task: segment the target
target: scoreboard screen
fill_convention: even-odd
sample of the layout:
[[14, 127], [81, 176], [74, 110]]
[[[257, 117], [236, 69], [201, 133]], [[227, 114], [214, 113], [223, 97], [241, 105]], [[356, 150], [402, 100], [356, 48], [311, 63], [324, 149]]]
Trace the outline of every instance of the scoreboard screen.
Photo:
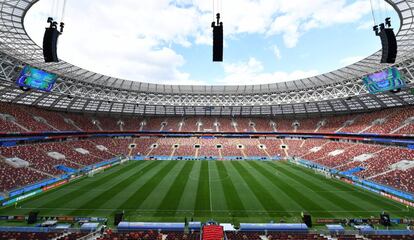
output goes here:
[[391, 68], [384, 71], [370, 75], [362, 79], [369, 92], [372, 94], [399, 89], [406, 87], [406, 84], [401, 75], [401, 74], [397, 68]]

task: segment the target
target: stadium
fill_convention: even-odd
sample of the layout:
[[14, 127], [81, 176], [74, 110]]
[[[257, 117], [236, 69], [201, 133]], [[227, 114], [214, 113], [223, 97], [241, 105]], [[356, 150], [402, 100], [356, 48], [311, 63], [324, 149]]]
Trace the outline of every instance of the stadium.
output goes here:
[[[78, 67], [77, 63], [57, 59], [57, 38], [65, 38], [64, 26], [49, 18], [42, 47], [29, 36], [25, 23], [28, 12], [43, 0], [0, 0], [0, 239], [146, 239], [150, 240], [189, 239], [221, 240], [314, 239], [339, 240], [414, 239], [414, 2], [410, 0], [379, 0], [393, 9], [400, 27], [390, 31], [387, 20], [374, 31], [381, 37], [382, 49], [350, 65], [322, 74], [296, 80], [252, 85], [178, 85], [128, 80], [109, 76]], [[223, 61], [223, 25], [217, 17], [217, 24], [213, 22], [213, 61]]]

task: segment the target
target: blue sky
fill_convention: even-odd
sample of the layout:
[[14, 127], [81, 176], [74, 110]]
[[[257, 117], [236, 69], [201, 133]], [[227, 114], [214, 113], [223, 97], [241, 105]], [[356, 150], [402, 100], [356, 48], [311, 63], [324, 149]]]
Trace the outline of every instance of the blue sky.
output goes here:
[[[292, 80], [327, 72], [354, 62], [373, 53], [380, 48], [380, 42], [371, 30], [373, 23], [369, 0], [227, 0], [222, 2], [215, 0], [215, 8], [220, 7], [223, 17], [225, 37], [224, 63], [213, 63], [211, 59], [211, 31], [210, 24], [213, 19], [213, 0], [154, 0], [150, 1], [122, 0], [69, 0], [67, 4], [64, 19], [67, 26], [59, 42], [59, 57], [64, 60], [93, 71], [120, 78], [157, 83], [172, 84], [218, 84], [223, 85], [268, 83]], [[50, 15], [60, 19], [63, 0], [42, 0], [29, 11], [25, 21], [26, 30], [40, 46], [46, 18]], [[399, 22], [395, 13], [390, 7], [378, 0], [374, 2], [375, 16], [379, 20], [390, 14], [395, 23]]]

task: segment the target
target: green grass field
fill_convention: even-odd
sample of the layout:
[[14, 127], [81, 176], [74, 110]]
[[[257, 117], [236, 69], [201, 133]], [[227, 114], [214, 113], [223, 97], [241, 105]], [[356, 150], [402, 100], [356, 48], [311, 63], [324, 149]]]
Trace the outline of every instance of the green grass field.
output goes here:
[[299, 222], [301, 211], [307, 211], [315, 218], [319, 217], [334, 218], [379, 216], [379, 212], [386, 211], [393, 217], [414, 217], [414, 209], [408, 211], [405, 206], [377, 195], [336, 180], [330, 179], [315, 173], [311, 170], [284, 162], [230, 161], [141, 161], [131, 162], [113, 168], [103, 173], [77, 181], [20, 203], [16, 206], [0, 209], [0, 215], [14, 215], [27, 214], [33, 210], [38, 210], [42, 216], [57, 216], [61, 215], [78, 216], [96, 216], [111, 217], [117, 212], [124, 210], [126, 215], [125, 219], [131, 221], [184, 221], [184, 218], [204, 221], [210, 219], [235, 223], [240, 222], [268, 222], [272, 220], [279, 221], [283, 216], [284, 220]]

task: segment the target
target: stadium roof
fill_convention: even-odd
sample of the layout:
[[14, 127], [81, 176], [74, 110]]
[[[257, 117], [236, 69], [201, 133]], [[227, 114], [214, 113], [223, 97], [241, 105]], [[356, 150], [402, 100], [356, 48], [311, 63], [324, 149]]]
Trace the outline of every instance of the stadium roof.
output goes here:
[[[44, 63], [42, 50], [26, 33], [23, 22], [26, 12], [39, 0], [1, 0], [0, 5], [0, 58], [2, 62], [0, 74], [0, 101], [4, 101], [35, 105], [66, 110], [83, 111], [145, 114], [188, 115], [272, 115], [329, 113], [371, 110], [381, 108], [414, 104], [414, 96], [408, 91], [402, 91], [396, 94], [388, 93], [369, 95], [361, 79], [368, 74], [380, 71], [392, 65], [380, 64], [381, 52], [379, 51], [352, 65], [324, 74], [300, 80], [270, 84], [230, 86], [166, 85], [137, 82], [115, 78], [92, 72], [63, 61], [56, 63]], [[386, 0], [396, 9], [401, 21], [400, 28], [397, 37], [399, 52], [395, 66], [403, 73], [410, 85], [413, 85], [414, 35], [414, 0]], [[27, 64], [58, 74], [60, 78], [52, 93], [31, 92], [24, 93], [13, 85], [21, 66]]]

